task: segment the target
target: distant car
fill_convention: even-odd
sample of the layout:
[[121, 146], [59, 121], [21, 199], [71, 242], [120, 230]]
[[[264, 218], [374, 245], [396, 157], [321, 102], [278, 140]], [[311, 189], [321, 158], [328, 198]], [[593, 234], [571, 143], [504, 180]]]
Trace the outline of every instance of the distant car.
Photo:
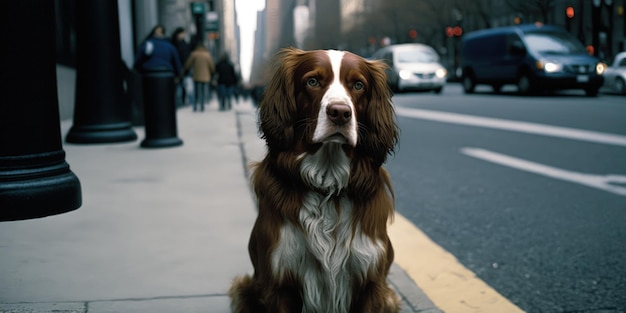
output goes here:
[[387, 73], [389, 86], [395, 91], [400, 92], [410, 90], [421, 90], [428, 91], [432, 90], [436, 93], [441, 93], [446, 82], [447, 70], [439, 63], [440, 57], [433, 48], [427, 45], [421, 44], [398, 44], [385, 47], [372, 54], [372, 58], [380, 60], [389, 65], [389, 69]]
[[609, 88], [613, 91], [626, 96], [626, 52], [619, 52], [615, 57], [613, 61], [612, 65], [607, 68], [604, 75], [604, 86]]
[[528, 24], [515, 26], [495, 28], [471, 32], [464, 36], [461, 45], [461, 63], [463, 88], [466, 93], [473, 93], [477, 84], [490, 84], [495, 92], [499, 92], [503, 84], [516, 84], [519, 94], [526, 95], [546, 90], [569, 89], [583, 89], [588, 96], [597, 96], [599, 88], [603, 85], [603, 73], [606, 67], [599, 59], [588, 54], [585, 48], [578, 39], [561, 27], [539, 24]]

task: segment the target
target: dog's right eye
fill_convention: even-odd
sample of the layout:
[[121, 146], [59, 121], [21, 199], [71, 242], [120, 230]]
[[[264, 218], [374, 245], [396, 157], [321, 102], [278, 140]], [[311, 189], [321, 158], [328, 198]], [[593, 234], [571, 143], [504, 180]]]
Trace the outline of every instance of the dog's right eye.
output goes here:
[[317, 78], [313, 77], [312, 77], [308, 79], [307, 78], [306, 85], [310, 87], [317, 87], [319, 86], [319, 82]]

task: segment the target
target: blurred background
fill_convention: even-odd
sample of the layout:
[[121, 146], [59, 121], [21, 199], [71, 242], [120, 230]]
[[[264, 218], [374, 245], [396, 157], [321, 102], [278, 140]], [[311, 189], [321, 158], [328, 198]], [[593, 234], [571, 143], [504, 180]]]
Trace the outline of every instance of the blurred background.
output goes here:
[[[448, 80], [457, 79], [458, 52], [460, 41], [464, 33], [480, 29], [535, 22], [562, 26], [578, 38], [595, 55], [608, 63], [617, 52], [624, 50], [626, 31], [624, 20], [624, 0], [384, 0], [194, 0], [118, 0], [122, 56], [127, 66], [131, 67], [135, 49], [155, 24], [165, 25], [168, 37], [175, 28], [184, 26], [190, 37], [198, 36], [205, 41], [214, 57], [225, 51], [240, 68], [244, 82], [252, 86], [263, 84], [266, 66], [275, 52], [281, 47], [294, 46], [306, 49], [331, 48], [348, 50], [367, 57], [383, 46], [400, 43], [417, 42], [432, 46], [441, 55], [441, 62], [448, 70]], [[57, 55], [59, 64], [73, 67], [76, 55], [75, 28], [74, 22], [76, 0], [56, 0]]]

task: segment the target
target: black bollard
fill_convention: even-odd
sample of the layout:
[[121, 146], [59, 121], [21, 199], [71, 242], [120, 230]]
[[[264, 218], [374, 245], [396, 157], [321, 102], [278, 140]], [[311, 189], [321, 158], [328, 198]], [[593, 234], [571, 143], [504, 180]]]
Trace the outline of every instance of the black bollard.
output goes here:
[[66, 137], [66, 141], [72, 143], [107, 143], [133, 141], [138, 138], [132, 128], [131, 119], [131, 108], [128, 99], [124, 97], [123, 82], [123, 67], [120, 50], [120, 42], [118, 8], [117, 1], [76, 1], [76, 8], [77, 67], [75, 103], [73, 125]]
[[170, 70], [164, 67], [163, 69], [143, 70], [142, 73], [143, 77], [142, 81], [144, 97], [145, 138], [141, 143], [141, 147], [148, 148], [173, 147], [182, 145], [183, 141], [177, 137], [177, 132], [174, 73]]
[[[0, 61], [0, 141], [0, 221], [8, 221], [42, 217], [74, 210], [82, 205], [80, 182], [65, 162], [65, 153], [62, 148], [56, 74], [54, 14], [56, 2], [47, 0], [34, 1], [0, 1], [0, 26], [3, 31], [3, 42], [11, 44], [3, 45]], [[14, 28], [19, 24], [19, 31], [7, 31]], [[37, 23], [24, 23], [27, 19]]]

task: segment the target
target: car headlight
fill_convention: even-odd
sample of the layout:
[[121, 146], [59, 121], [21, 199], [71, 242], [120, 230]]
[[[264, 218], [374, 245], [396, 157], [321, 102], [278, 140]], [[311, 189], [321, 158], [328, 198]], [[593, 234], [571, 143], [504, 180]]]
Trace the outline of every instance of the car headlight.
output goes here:
[[410, 71], [406, 70], [401, 70], [399, 73], [399, 77], [402, 79], [409, 79], [412, 75], [412, 73]]
[[553, 72], [557, 72], [562, 70], [562, 65], [558, 64], [559, 63], [547, 62], [544, 66], [546, 72], [548, 72], [552, 73]]
[[537, 69], [542, 70], [543, 70], [548, 73], [552, 73], [561, 71], [563, 67], [562, 66], [561, 64], [553, 62], [542, 60], [540, 60], [536, 62]]
[[602, 62], [599, 62], [596, 66], [595, 68], [598, 75], [602, 75], [605, 71], [607, 67], [607, 65]]
[[436, 70], [435, 75], [439, 78], [445, 78], [447, 74], [447, 71], [443, 68], [439, 68], [441, 69]]

